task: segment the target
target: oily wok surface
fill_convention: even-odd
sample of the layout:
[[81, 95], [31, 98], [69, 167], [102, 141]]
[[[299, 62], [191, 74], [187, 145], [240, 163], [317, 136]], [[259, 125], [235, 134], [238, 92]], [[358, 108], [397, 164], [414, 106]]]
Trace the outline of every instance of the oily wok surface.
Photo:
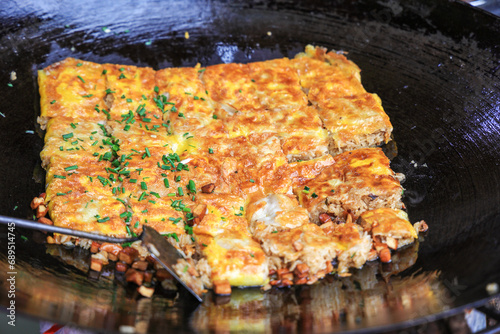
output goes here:
[[[101, 1], [11, 1], [3, 2], [0, 12], [0, 151], [2, 155], [0, 162], [0, 214], [16, 217], [31, 218], [30, 200], [44, 190], [44, 173], [40, 166], [39, 153], [43, 146], [43, 133], [35, 123], [39, 112], [36, 71], [69, 56], [86, 60], [160, 68], [236, 62], [248, 62], [293, 56], [309, 43], [343, 51], [362, 69], [362, 80], [366, 89], [379, 95], [394, 127], [394, 141], [387, 151], [395, 153], [391, 168], [406, 175], [404, 201], [413, 222], [424, 218], [431, 230], [417, 247], [401, 257], [403, 272], [386, 283], [373, 283], [361, 273], [349, 280], [328, 279], [319, 286], [274, 291], [265, 295], [254, 289], [237, 290], [230, 301], [209, 297], [200, 307], [181, 291], [177, 297], [168, 294], [155, 296], [152, 300], [136, 299], [132, 292], [119, 285], [111, 274], [99, 280], [86, 277], [85, 254], [80, 250], [48, 249], [41, 242], [43, 234], [17, 230], [16, 249], [18, 277], [17, 312], [61, 323], [71, 323], [96, 330], [117, 331], [124, 325], [134, 327], [137, 332], [159, 332], [174, 328], [177, 332], [240, 330], [267, 332], [282, 328], [310, 332], [394, 329], [441, 317], [468, 307], [483, 304], [489, 297], [485, 285], [500, 281], [500, 19], [462, 3], [446, 1], [258, 1], [145, 1], [105, 3]], [[382, 279], [400, 270], [369, 265], [365, 270]], [[0, 304], [5, 308], [9, 302], [4, 283], [0, 288]], [[0, 257], [2, 283], [7, 271], [6, 251]], [[413, 287], [410, 305], [400, 298], [407, 287]], [[374, 317], [366, 304], [384, 300]], [[2, 227], [1, 248], [7, 248], [6, 230]], [[346, 308], [349, 301], [364, 304], [357, 310]], [[432, 294], [434, 301], [417, 305], [427, 294]], [[318, 309], [325, 311], [317, 316], [310, 316]], [[16, 71], [17, 80], [11, 80], [11, 71]]]

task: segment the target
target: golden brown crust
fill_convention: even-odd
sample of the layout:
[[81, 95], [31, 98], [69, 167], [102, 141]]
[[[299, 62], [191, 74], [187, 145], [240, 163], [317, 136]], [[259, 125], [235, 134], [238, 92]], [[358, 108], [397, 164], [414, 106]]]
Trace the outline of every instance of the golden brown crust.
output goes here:
[[69, 117], [80, 120], [92, 120], [94, 121], [106, 119], [105, 113], [97, 113], [95, 109], [96, 105], [104, 106], [103, 99], [105, 95], [105, 77], [102, 72], [104, 70], [102, 65], [72, 58], [68, 58], [50, 66], [38, 72], [38, 81], [40, 89], [41, 105], [41, 118], [45, 120], [58, 116], [62, 116]]
[[[41, 154], [43, 166], [47, 171], [47, 194], [43, 206], [47, 206], [54, 225], [118, 236], [139, 234], [146, 223], [156, 229], [189, 257], [194, 254], [201, 259], [196, 269], [208, 287], [219, 281], [227, 292], [227, 284], [242, 286], [268, 284], [270, 270], [281, 270], [279, 287], [294, 284], [311, 284], [332, 270], [331, 261], [337, 258], [339, 275], [348, 275], [349, 267], [359, 267], [371, 257], [372, 237], [392, 247], [394, 242], [373, 226], [364, 230], [353, 222], [361, 215], [369, 222], [369, 210], [385, 207], [395, 209], [401, 208], [401, 187], [381, 149], [371, 147], [388, 141], [392, 127], [377, 95], [366, 92], [361, 84], [358, 67], [342, 55], [308, 45], [305, 52], [292, 60], [285, 58], [247, 64], [224, 64], [205, 67], [154, 69], [110, 64], [101, 65], [69, 58], [39, 72], [42, 126], [47, 126], [45, 146]], [[332, 218], [317, 224], [320, 213]]]
[[343, 153], [335, 157], [335, 163], [325, 169], [315, 178], [294, 189], [294, 193], [298, 196], [300, 204], [308, 210], [313, 221], [317, 223], [319, 214], [325, 212], [330, 213], [334, 216], [345, 219], [348, 213], [352, 214], [355, 220], [364, 211], [384, 206], [400, 209], [402, 205], [401, 198], [402, 187], [389, 166], [389, 160], [379, 148], [368, 148]]

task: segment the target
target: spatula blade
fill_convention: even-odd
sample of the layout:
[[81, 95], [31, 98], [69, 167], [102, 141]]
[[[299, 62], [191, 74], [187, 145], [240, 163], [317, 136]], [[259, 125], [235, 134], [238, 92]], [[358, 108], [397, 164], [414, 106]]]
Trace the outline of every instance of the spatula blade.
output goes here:
[[169, 243], [165, 238], [152, 228], [144, 225], [142, 234], [141, 235], [141, 239], [143, 243], [149, 250], [153, 258], [159, 262], [167, 271], [191, 293], [199, 302], [203, 302], [203, 288], [199, 289], [203, 286], [199, 277], [190, 276], [190, 282], [185, 281], [181, 278], [182, 274], [178, 274], [179, 266], [187, 269], [188, 264], [185, 259], [174, 246]]

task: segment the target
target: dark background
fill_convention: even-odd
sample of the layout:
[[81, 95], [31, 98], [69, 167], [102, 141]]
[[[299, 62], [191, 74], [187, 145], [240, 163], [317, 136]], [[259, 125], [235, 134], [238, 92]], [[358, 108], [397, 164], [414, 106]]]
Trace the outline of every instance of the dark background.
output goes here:
[[[495, 16], [456, 1], [297, 1], [170, 1], [128, 1], [107, 3], [95, 1], [3, 1], [0, 10], [0, 113], [0, 182], [0, 214], [28, 218], [32, 216], [29, 204], [32, 198], [42, 192], [44, 175], [40, 167], [39, 153], [43, 146], [43, 134], [35, 123], [39, 111], [35, 71], [69, 56], [91, 61], [151, 66], [155, 69], [176, 66], [208, 65], [224, 62], [251, 62], [287, 56], [292, 57], [307, 44], [321, 45], [331, 49], [348, 51], [348, 55], [362, 70], [363, 83], [367, 90], [378, 94], [394, 126], [394, 140], [399, 154], [392, 161], [393, 170], [407, 174], [405, 200], [412, 221], [423, 219], [430, 225], [430, 231], [421, 244], [417, 264], [406, 272], [441, 270], [443, 282], [449, 285], [454, 297], [455, 312], [468, 303], [482, 303], [487, 296], [484, 288], [487, 283], [500, 281], [500, 20]], [[18, 256], [29, 265], [41, 260], [40, 270], [55, 264], [47, 256], [34, 260], [42, 248], [26, 245], [18, 249]], [[11, 70], [16, 72], [18, 80], [10, 81]], [[5, 251], [5, 237], [1, 237], [0, 246]], [[187, 30], [191, 38], [183, 38]]]

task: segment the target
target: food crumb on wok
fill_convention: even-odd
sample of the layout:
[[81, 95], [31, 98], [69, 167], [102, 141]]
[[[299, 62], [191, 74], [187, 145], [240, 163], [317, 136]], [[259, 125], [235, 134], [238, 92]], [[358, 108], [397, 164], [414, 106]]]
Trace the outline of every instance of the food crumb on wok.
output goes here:
[[[185, 255], [186, 262], [178, 265], [175, 271], [186, 281], [196, 278], [201, 282], [197, 290], [211, 289], [220, 294], [230, 294], [232, 287], [260, 286], [264, 288], [311, 284], [328, 275], [350, 276], [352, 270], [378, 258], [383, 262], [391, 262], [391, 253], [417, 241], [418, 233], [428, 229], [424, 221], [411, 225], [402, 202], [401, 176], [391, 169], [389, 160], [378, 146], [390, 141], [392, 125], [377, 95], [366, 92], [361, 82], [360, 69], [342, 54], [310, 45], [293, 59], [285, 58], [246, 64], [222, 64], [204, 67], [154, 69], [112, 64], [101, 64], [69, 58], [39, 71], [41, 114], [38, 121], [46, 133], [41, 159], [46, 172], [47, 192], [33, 199], [31, 206], [40, 222], [117, 237], [139, 236], [144, 224], [154, 228]], [[165, 273], [139, 243], [114, 246], [55, 234], [47, 236], [47, 243], [75, 245], [92, 250], [90, 270], [100, 272], [110, 265], [131, 284], [135, 284], [140, 295], [150, 298], [155, 288], [165, 286]]]
[[492, 283], [487, 284], [486, 289], [487, 293], [491, 295], [498, 293], [499, 289], [499, 287], [497, 283], [494, 282]]

